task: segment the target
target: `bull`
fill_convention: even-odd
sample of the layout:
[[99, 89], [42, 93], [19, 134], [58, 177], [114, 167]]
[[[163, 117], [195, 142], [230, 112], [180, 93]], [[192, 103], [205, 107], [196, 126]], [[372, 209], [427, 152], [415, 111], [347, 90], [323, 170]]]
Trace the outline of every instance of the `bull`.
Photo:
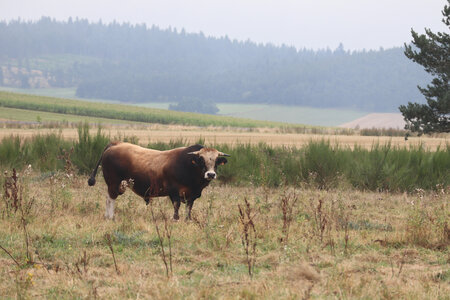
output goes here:
[[179, 209], [181, 201], [186, 204], [186, 219], [190, 219], [194, 200], [200, 197], [203, 190], [213, 180], [217, 177], [217, 166], [226, 164], [228, 159], [224, 158], [229, 155], [212, 148], [207, 148], [201, 145], [195, 145], [162, 151], [145, 148], [133, 144], [122, 142], [114, 142], [106, 146], [99, 160], [88, 181], [89, 186], [93, 186], [96, 182], [95, 178], [100, 164], [101, 164], [104, 178], [108, 191], [106, 205], [105, 218], [114, 219], [114, 207], [116, 198], [125, 192], [127, 186], [126, 182], [133, 182], [128, 186], [149, 205], [150, 198], [168, 196], [172, 202], [174, 209], [173, 219], [179, 220]]

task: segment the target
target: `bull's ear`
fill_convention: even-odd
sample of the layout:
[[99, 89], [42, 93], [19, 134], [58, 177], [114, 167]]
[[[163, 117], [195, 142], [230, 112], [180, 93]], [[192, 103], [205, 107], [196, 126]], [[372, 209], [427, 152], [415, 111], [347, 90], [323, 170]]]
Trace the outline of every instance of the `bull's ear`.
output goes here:
[[227, 163], [227, 159], [224, 157], [218, 157], [216, 161], [217, 165], [223, 165]]
[[188, 158], [191, 163], [191, 164], [196, 165], [198, 165], [200, 162], [200, 157], [198, 151], [194, 152], [189, 152], [188, 154]]

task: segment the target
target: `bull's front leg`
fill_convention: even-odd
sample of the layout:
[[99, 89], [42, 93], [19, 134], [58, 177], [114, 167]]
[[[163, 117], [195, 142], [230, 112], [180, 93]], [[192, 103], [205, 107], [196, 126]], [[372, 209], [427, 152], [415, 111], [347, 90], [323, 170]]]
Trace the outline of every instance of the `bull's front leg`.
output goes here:
[[179, 220], [179, 209], [181, 201], [179, 195], [172, 194], [171, 196], [170, 194], [170, 198], [172, 202], [174, 208], [174, 212], [173, 219], [175, 220]]
[[189, 220], [191, 220], [191, 212], [193, 205], [195, 199], [189, 198], [191, 199], [187, 199], [186, 204], [186, 221]]
[[191, 220], [191, 213], [194, 201], [198, 198], [201, 197], [201, 191], [198, 191], [194, 193], [187, 199], [186, 200], [186, 220]]

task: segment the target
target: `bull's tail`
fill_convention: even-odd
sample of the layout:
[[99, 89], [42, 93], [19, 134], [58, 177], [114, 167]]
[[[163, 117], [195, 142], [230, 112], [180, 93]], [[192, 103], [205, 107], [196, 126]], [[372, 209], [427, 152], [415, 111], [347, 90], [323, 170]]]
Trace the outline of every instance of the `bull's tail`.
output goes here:
[[88, 185], [91, 186], [95, 185], [96, 181], [96, 179], [95, 179], [98, 169], [98, 168], [102, 161], [103, 155], [103, 154], [107, 149], [113, 145], [115, 144], [113, 143], [109, 143], [104, 149], [101, 156], [100, 157], [96, 165], [96, 166], [91, 174], [90, 178], [88, 180]]

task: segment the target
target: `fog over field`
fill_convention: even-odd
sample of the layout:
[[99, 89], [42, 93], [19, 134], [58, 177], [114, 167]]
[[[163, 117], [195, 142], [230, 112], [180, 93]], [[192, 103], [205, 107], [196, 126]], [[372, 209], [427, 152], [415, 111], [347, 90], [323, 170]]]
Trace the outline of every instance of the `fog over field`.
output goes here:
[[332, 126], [341, 125], [373, 112], [398, 113], [398, 106], [410, 102], [425, 102], [416, 87], [430, 83], [430, 76], [419, 66], [405, 57], [402, 46], [411, 41], [411, 27], [421, 33], [425, 27], [435, 31], [444, 30], [440, 12], [445, 1], [389, 1], [365, 2], [352, 0], [346, 1], [233, 1], [221, 2], [197, 1], [132, 1], [125, 6], [119, 1], [65, 1], [57, 2], [20, 0], [0, 3], [0, 86], [24, 90], [40, 94], [39, 89], [53, 90], [55, 96], [64, 95], [59, 89], [75, 90], [75, 96], [79, 98], [114, 101], [150, 106], [161, 105], [170, 109], [313, 125]]

